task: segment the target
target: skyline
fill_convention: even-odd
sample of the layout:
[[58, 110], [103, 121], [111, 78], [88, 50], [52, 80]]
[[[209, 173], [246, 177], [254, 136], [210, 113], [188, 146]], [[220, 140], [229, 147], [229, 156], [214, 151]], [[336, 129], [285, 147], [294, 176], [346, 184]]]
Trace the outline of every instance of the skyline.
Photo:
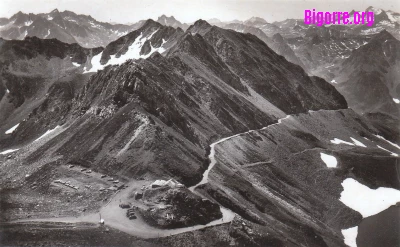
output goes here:
[[[130, 1], [126, 0], [111, 1], [105, 0], [88, 0], [84, 1], [72, 0], [39, 0], [43, 4], [38, 4], [38, 1], [26, 0], [2, 0], [0, 4], [0, 17], [4, 17], [8, 18], [19, 11], [26, 13], [47, 13], [57, 8], [61, 12], [67, 10], [72, 11], [78, 14], [90, 15], [98, 21], [121, 23], [132, 23], [146, 19], [155, 19], [164, 14], [167, 16], [173, 16], [178, 20], [184, 23], [192, 23], [199, 19], [208, 20], [214, 18], [220, 19], [222, 21], [230, 21], [237, 19], [242, 21], [254, 17], [260, 17], [269, 22], [280, 21], [292, 18], [299, 19], [303, 18], [305, 9], [316, 9], [316, 11], [348, 11], [355, 10], [362, 11], [371, 6], [385, 10], [391, 10], [396, 12], [400, 12], [400, 1], [389, 1], [382, 3], [377, 3], [373, 0], [352, 1], [346, 0], [339, 2], [335, 2], [331, 0], [319, 1], [311, 0], [291, 0], [277, 1], [245, 0], [241, 1], [233, 0], [196, 0], [189, 3], [182, 0], [174, 0], [167, 2], [160, 0], [155, 0], [151, 1], [143, 0]], [[292, 8], [287, 8], [289, 3]]]

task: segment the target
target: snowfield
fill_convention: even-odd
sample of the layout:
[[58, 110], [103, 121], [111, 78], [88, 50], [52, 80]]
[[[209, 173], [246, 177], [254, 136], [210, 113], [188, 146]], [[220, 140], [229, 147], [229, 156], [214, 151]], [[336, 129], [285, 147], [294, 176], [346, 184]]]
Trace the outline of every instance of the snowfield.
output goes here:
[[14, 152], [20, 149], [8, 149], [10, 150], [6, 150], [2, 152], [0, 152], [0, 155], [3, 155]]
[[344, 144], [354, 146], [354, 144], [337, 138], [335, 138], [329, 142], [332, 142], [330, 143], [337, 144]]
[[56, 126], [54, 129], [48, 130], [41, 136], [34, 141], [35, 142], [36, 142], [49, 135], [60, 128], [62, 127], [60, 126]]
[[10, 134], [14, 132], [17, 128], [19, 125], [19, 123], [17, 124], [5, 132], [5, 134]]
[[323, 153], [320, 153], [321, 158], [324, 163], [325, 163], [327, 167], [332, 168], [337, 167], [337, 162], [338, 164], [337, 160], [334, 156]]
[[400, 150], [400, 146], [390, 141], [379, 135], [374, 135], [380, 139], [384, 140], [385, 141], [391, 145], [395, 147]]
[[398, 154], [392, 152], [378, 145], [377, 146], [378, 148], [390, 153], [391, 156], [398, 157]]
[[356, 146], [365, 147], [367, 146], [365, 145], [361, 142], [352, 137], [350, 137], [350, 138]]
[[342, 140], [338, 138], [334, 138], [333, 140], [329, 141], [334, 144], [344, 144], [352, 146], [356, 146], [365, 147], [367, 146], [363, 144], [363, 143], [352, 137], [349, 138], [351, 139], [353, 143]]
[[130, 59], [141, 59], [139, 58], [145, 59], [155, 52], [163, 53], [166, 49], [162, 47], [166, 42], [164, 39], [162, 44], [158, 48], [154, 48], [150, 43], [151, 50], [148, 54], [144, 55], [140, 54], [142, 47], [146, 41], [151, 39], [152, 37], [158, 30], [156, 30], [147, 37], [143, 37], [143, 33], [141, 33], [129, 47], [127, 53], [123, 54], [118, 57], [117, 58], [115, 54], [110, 56], [110, 60], [104, 65], [100, 63], [103, 52], [93, 57], [91, 61], [92, 67], [90, 70], [84, 69], [84, 73], [95, 72], [104, 68], [109, 65], [120, 65], [124, 63]]
[[377, 214], [381, 212], [400, 201], [400, 191], [395, 189], [389, 188], [381, 187], [375, 190], [368, 187], [351, 178], [347, 178], [341, 183], [344, 189], [341, 195], [340, 200], [347, 206], [353, 209], [361, 214], [365, 218]]
[[345, 244], [349, 246], [350, 247], [357, 247], [356, 240], [358, 233], [358, 226], [356, 226], [351, 228], [345, 229], [344, 229], [341, 231], [343, 236], [344, 236], [344, 240]]

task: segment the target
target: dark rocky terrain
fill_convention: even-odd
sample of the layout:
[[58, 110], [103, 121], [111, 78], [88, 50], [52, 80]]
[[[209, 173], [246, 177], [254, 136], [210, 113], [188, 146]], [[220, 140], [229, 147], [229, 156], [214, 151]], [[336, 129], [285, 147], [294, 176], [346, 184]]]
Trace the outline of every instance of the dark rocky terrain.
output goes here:
[[192, 226], [199, 224], [205, 225], [210, 222], [218, 219], [222, 217], [222, 213], [220, 212], [219, 205], [208, 200], [205, 200], [201, 197], [190, 192], [184, 188], [177, 188], [161, 187], [163, 188], [148, 189], [144, 191], [142, 200], [148, 203], [155, 203], [161, 206], [159, 208], [155, 207], [153, 210], [139, 209], [138, 212], [144, 219], [147, 223], [156, 227], [171, 229]]
[[[384, 112], [392, 126], [378, 124], [383, 117], [371, 109], [376, 104], [355, 93], [361, 88], [350, 79], [365, 76], [367, 68], [380, 79], [378, 90], [389, 91], [384, 97], [396, 97], [397, 85], [390, 80], [396, 77], [398, 41], [385, 31], [373, 36], [358, 36], [328, 27], [303, 29], [295, 20], [271, 24], [260, 18], [251, 18], [243, 23], [228, 23], [225, 29], [201, 20], [186, 28], [172, 18], [160, 17], [158, 21], [147, 20], [134, 30], [99, 48], [86, 48], [52, 39], [29, 37], [22, 40], [0, 40], [0, 189], [0, 243], [5, 245], [64, 246], [98, 245], [129, 246], [345, 246], [341, 230], [361, 224], [362, 215], [340, 201], [343, 179], [353, 178], [371, 188], [385, 187], [399, 189], [400, 185], [397, 176], [399, 150], [377, 135], [396, 141], [396, 114]], [[164, 188], [145, 190], [150, 181], [173, 178], [188, 187], [198, 184], [214, 158], [216, 162], [206, 182], [191, 190]], [[128, 221], [118, 202], [141, 190], [143, 199], [130, 201], [152, 204], [152, 209], [137, 206], [138, 218]], [[323, 78], [307, 75], [332, 61], [340, 68], [322, 75], [327, 79], [337, 78], [338, 84], [328, 82]], [[328, 167], [321, 158], [321, 153], [333, 155], [339, 163], [335, 168]], [[326, 46], [348, 41], [348, 47], [330, 52]], [[229, 221], [207, 226], [213, 220], [224, 219], [226, 212], [234, 215]], [[174, 221], [165, 221], [166, 213], [180, 216]], [[336, 137], [351, 144], [333, 144]], [[99, 216], [106, 219], [105, 225], [98, 225]], [[170, 208], [158, 210], [161, 201]], [[345, 54], [350, 58], [335, 61]], [[339, 81], [336, 71], [345, 78]], [[270, 30], [290, 30], [285, 33]], [[364, 146], [356, 145], [352, 137]], [[372, 55], [377, 61], [368, 62]], [[222, 142], [221, 138], [233, 136]], [[305, 34], [297, 38], [296, 33]], [[386, 104], [385, 111], [391, 110]]]

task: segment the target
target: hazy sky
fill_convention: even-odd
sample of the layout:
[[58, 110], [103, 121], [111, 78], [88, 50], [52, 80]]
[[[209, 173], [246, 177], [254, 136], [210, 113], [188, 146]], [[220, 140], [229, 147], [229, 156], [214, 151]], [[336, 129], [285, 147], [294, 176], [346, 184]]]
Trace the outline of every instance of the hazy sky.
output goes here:
[[101, 21], [125, 23], [151, 18], [155, 19], [162, 14], [171, 15], [183, 22], [192, 22], [198, 19], [203, 19], [218, 18], [224, 21], [236, 19], [243, 20], [247, 19], [253, 16], [261, 17], [271, 22], [288, 18], [303, 18], [304, 9], [311, 9], [315, 8], [318, 11], [339, 11], [364, 10], [369, 6], [400, 12], [400, 0], [390, 0], [386, 1], [380, 0], [343, 0], [339, 1], [335, 0], [0, 0], [0, 17], [9, 17], [19, 11], [27, 13], [46, 13], [56, 8], [61, 11], [66, 10], [70, 10], [80, 14], [90, 15], [96, 19]]

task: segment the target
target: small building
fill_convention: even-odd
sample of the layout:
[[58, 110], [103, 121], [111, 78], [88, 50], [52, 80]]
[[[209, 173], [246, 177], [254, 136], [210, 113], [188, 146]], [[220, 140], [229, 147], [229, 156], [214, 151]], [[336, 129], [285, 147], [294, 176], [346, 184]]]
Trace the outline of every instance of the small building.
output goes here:
[[135, 200], [138, 200], [143, 198], [143, 193], [141, 192], [135, 192], [134, 197]]
[[123, 209], [126, 209], [132, 207], [127, 203], [121, 203], [120, 205], [119, 203], [119, 207]]
[[167, 186], [171, 188], [179, 188], [184, 187], [184, 185], [178, 182], [174, 179], [169, 179], [171, 180], [157, 180], [151, 184], [151, 187], [154, 188], [162, 187]]

